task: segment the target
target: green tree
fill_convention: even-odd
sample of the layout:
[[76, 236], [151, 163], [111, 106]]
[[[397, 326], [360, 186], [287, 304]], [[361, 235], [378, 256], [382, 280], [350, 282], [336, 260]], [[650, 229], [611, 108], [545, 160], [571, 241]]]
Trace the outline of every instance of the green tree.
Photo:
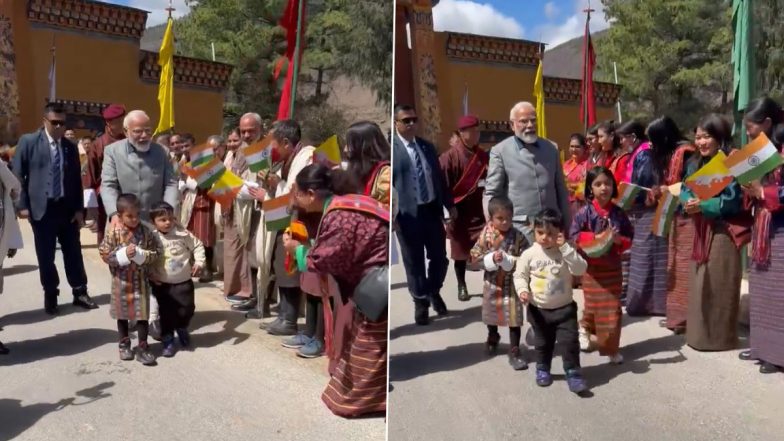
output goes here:
[[757, 71], [757, 87], [758, 95], [767, 94], [775, 99], [784, 100], [784, 36], [781, 31], [781, 24], [784, 20], [784, 0], [754, 1], [755, 39], [755, 52]]

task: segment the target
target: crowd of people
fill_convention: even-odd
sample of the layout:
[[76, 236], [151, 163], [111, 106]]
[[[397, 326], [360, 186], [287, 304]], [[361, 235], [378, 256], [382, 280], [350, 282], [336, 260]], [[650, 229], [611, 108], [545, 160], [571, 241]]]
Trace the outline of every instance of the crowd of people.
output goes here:
[[[68, 283], [73, 288], [73, 304], [90, 309], [99, 308], [88, 294], [79, 229], [86, 226], [96, 234], [100, 255], [111, 275], [110, 315], [117, 323], [120, 358], [154, 366], [157, 352], [147, 344], [148, 335], [162, 342], [160, 356], [174, 357], [178, 349], [196, 345], [187, 329], [196, 310], [194, 278], [208, 284], [218, 272], [223, 274], [223, 293], [231, 308], [249, 319], [275, 318], [260, 325], [270, 335], [283, 337], [281, 344], [308, 359], [328, 355], [330, 381], [321, 399], [337, 415], [348, 417], [381, 412], [386, 409], [387, 315], [371, 319], [354, 306], [353, 295], [367, 271], [387, 265], [391, 177], [390, 146], [379, 126], [371, 122], [355, 122], [344, 135], [343, 164], [327, 165], [318, 160], [314, 147], [303, 142], [300, 124], [294, 120], [279, 120], [267, 128], [259, 114], [246, 113], [228, 136], [214, 135], [205, 140], [212, 155], [244, 182], [231, 204], [218, 203], [186, 171], [197, 141], [190, 133], [153, 134], [149, 116], [142, 110], [127, 111], [120, 103], [104, 108], [105, 129], [99, 137], [77, 137], [66, 125], [66, 113], [55, 103], [44, 108], [42, 129], [22, 136], [11, 160], [11, 174], [4, 163], [0, 164], [5, 219], [0, 247], [4, 256], [21, 247], [9, 231], [16, 218], [31, 219], [46, 313], [58, 314], [59, 277], [54, 262], [56, 240], [61, 244]], [[286, 230], [268, 230], [262, 203], [289, 194], [289, 213], [307, 227], [307, 240], [297, 240]], [[244, 148], [267, 140], [274, 164], [259, 173], [251, 172]], [[139, 344], [132, 349], [129, 334], [136, 330]], [[304, 305], [305, 327], [297, 325]], [[293, 256], [296, 262], [294, 269], [286, 261]]]
[[[439, 155], [434, 145], [416, 136], [418, 121], [414, 108], [401, 104], [395, 108], [394, 161], [394, 189], [398, 199], [394, 222], [410, 291], [415, 305], [415, 323], [427, 326], [431, 304], [438, 315], [449, 314], [441, 293], [448, 266], [446, 238], [449, 242], [457, 280], [457, 299], [471, 301], [465, 277], [466, 269], [485, 271], [481, 320], [488, 326], [487, 350], [494, 354], [501, 338], [497, 327], [510, 327], [509, 364], [516, 370], [526, 369], [528, 361], [520, 341], [524, 306], [531, 326], [537, 385], [551, 385], [550, 366], [555, 342], [563, 347], [564, 366], [570, 390], [580, 394], [588, 388], [580, 372], [579, 352], [597, 350], [612, 364], [623, 364], [621, 328], [624, 307], [627, 316], [663, 316], [662, 325], [676, 334], [684, 334], [686, 344], [698, 351], [729, 351], [739, 347], [738, 322], [743, 266], [742, 252], [749, 251], [748, 275], [750, 298], [750, 348], [739, 353], [740, 359], [757, 361], [761, 373], [779, 372], [784, 366], [784, 295], [776, 285], [784, 265], [784, 184], [781, 167], [743, 186], [735, 178], [714, 197], [700, 199], [685, 182], [720, 152], [730, 156], [744, 146], [734, 143], [732, 124], [722, 115], [710, 114], [699, 120], [691, 136], [686, 136], [671, 117], [661, 116], [646, 125], [636, 120], [618, 124], [608, 120], [571, 136], [566, 160], [562, 162], [557, 146], [537, 135], [536, 108], [524, 101], [511, 108], [510, 122], [514, 135], [494, 146], [479, 145], [479, 118], [470, 114], [459, 118], [448, 149]], [[744, 113], [743, 128], [750, 141], [764, 133], [780, 152], [784, 141], [784, 110], [773, 100], [765, 96], [752, 102]], [[654, 232], [657, 204], [675, 185], [679, 204], [669, 230], [662, 234]], [[626, 183], [641, 189], [626, 205], [619, 202], [619, 188]], [[584, 301], [580, 321], [572, 293], [573, 286], [582, 286]]]

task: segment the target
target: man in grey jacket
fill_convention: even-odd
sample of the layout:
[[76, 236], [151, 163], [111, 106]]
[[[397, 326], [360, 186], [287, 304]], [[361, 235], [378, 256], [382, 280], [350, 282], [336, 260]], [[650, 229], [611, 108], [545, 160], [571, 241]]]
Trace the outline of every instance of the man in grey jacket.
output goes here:
[[557, 147], [551, 142], [537, 136], [536, 110], [532, 104], [527, 102], [519, 102], [511, 109], [510, 118], [514, 135], [494, 146], [491, 151], [486, 182], [485, 199], [497, 196], [508, 196], [514, 205], [513, 224], [523, 232], [531, 243], [533, 243], [532, 220], [535, 215], [544, 208], [556, 209], [563, 217], [565, 225], [570, 225], [571, 217], [563, 172]]

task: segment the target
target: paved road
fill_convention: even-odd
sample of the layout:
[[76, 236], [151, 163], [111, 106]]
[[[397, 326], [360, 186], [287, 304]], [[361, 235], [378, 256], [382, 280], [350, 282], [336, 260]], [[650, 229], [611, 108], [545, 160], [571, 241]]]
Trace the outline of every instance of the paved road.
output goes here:
[[70, 291], [66, 289], [61, 296], [61, 315], [51, 319], [45, 314], [29, 226], [24, 222], [23, 231], [27, 248], [6, 262], [5, 292], [0, 298], [0, 338], [12, 351], [10, 355], [0, 356], [0, 440], [203, 440], [297, 440], [322, 439], [384, 440], [385, 423], [383, 418], [346, 420], [333, 416], [321, 402], [320, 395], [328, 380], [325, 359], [303, 360], [279, 345], [279, 340], [259, 330], [256, 322], [245, 322], [241, 315], [229, 311], [217, 288], [208, 285], [197, 288], [197, 311], [192, 326], [195, 351], [178, 353], [173, 359], [161, 359], [157, 367], [146, 367], [135, 361], [123, 362], [118, 359], [115, 322], [109, 318], [108, 304], [109, 274], [96, 255], [94, 235], [84, 234], [85, 256], [91, 293], [102, 308], [91, 311], [77, 310], [69, 304]]
[[[570, 393], [561, 375], [550, 388], [542, 389], [535, 385], [533, 365], [527, 371], [515, 372], [507, 365], [506, 346], [502, 347], [503, 354], [490, 359], [482, 353], [487, 330], [481, 322], [481, 299], [477, 297], [466, 303], [457, 301], [454, 273], [450, 270], [443, 294], [451, 313], [426, 327], [413, 326], [413, 308], [405, 283], [403, 264], [392, 267], [390, 381], [394, 389], [389, 396], [389, 440], [495, 440], [518, 439], [551, 441], [570, 440], [676, 441], [697, 440], [784, 440], [784, 419], [780, 416], [784, 403], [784, 374], [762, 376], [753, 364], [738, 360], [736, 351], [717, 353], [698, 353], [684, 344], [684, 338], [659, 327], [659, 318], [644, 319], [624, 317], [622, 348], [627, 363], [612, 367], [596, 353], [582, 356], [585, 375], [593, 393], [592, 398], [580, 398]], [[481, 273], [469, 273], [469, 288], [474, 295], [481, 292]], [[560, 359], [555, 358], [552, 374], [563, 375]], [[502, 344], [508, 344], [508, 334], [502, 330]]]

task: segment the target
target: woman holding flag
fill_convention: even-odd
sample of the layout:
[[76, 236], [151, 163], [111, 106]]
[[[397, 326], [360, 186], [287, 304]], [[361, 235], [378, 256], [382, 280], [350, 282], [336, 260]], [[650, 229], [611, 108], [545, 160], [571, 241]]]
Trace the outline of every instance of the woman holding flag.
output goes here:
[[[743, 187], [744, 192], [752, 199], [755, 216], [752, 244], [752, 260], [749, 274], [750, 308], [750, 350], [742, 351], [739, 356], [741, 360], [757, 360], [760, 364], [760, 372], [765, 374], [778, 372], [784, 368], [784, 292], [781, 288], [782, 275], [784, 273], [784, 202], [784, 171], [779, 167], [756, 181]], [[744, 121], [748, 137], [754, 142], [764, 133], [780, 152], [784, 140], [784, 112], [779, 104], [770, 98], [764, 97], [751, 102], [747, 109]]]
[[570, 137], [569, 152], [571, 156], [563, 165], [563, 169], [567, 188], [569, 192], [569, 200], [572, 217], [585, 205], [585, 183], [586, 175], [589, 163], [589, 155], [585, 137], [578, 133], [574, 133]]
[[718, 154], [724, 155], [721, 149], [726, 149], [732, 142], [731, 127], [728, 121], [719, 115], [711, 115], [699, 121], [695, 134], [695, 142], [698, 154], [688, 161], [685, 181], [680, 196], [685, 212], [692, 218], [694, 225], [694, 235], [688, 306], [686, 341], [689, 346], [698, 351], [718, 351], [734, 349], [737, 345], [737, 323], [742, 272], [741, 266], [740, 245], [734, 235], [734, 221], [741, 212], [743, 196], [739, 185], [735, 179], [725, 174], [727, 185], [712, 197], [698, 196], [701, 191], [694, 185], [700, 185], [698, 180], [690, 184], [689, 176], [703, 169]]
[[621, 139], [616, 132], [616, 124], [612, 121], [606, 121], [599, 124], [597, 130], [597, 140], [601, 147], [601, 156], [598, 164], [607, 168], [612, 172], [615, 178], [616, 182], [621, 182], [625, 176], [630, 155], [629, 151], [622, 148]]

